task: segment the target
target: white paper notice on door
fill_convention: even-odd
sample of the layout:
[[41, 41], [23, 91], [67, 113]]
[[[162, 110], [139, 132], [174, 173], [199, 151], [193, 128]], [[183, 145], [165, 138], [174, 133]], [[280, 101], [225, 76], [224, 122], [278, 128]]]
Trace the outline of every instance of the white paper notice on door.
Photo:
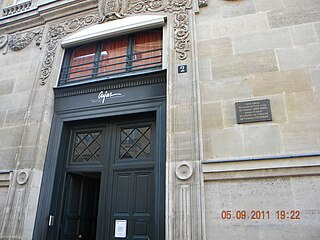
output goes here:
[[126, 238], [127, 226], [127, 220], [115, 220], [115, 238]]

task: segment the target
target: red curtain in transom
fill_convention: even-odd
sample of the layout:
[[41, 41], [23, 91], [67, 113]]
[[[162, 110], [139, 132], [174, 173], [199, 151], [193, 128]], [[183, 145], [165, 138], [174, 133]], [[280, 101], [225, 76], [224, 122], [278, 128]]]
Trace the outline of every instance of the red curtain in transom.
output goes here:
[[108, 39], [102, 41], [85, 44], [72, 50], [69, 67], [67, 67], [69, 75], [67, 81], [76, 81], [98, 77], [107, 76], [138, 70], [142, 71], [143, 70], [161, 67], [162, 63], [162, 30], [150, 30], [152, 31], [139, 32], [134, 34]]
[[69, 74], [69, 79], [75, 81], [87, 78], [90, 78], [92, 74], [93, 64], [96, 50], [96, 46], [97, 44], [95, 41], [94, 43], [90, 43], [83, 46], [77, 48], [73, 50], [71, 58], [70, 67], [71, 67], [69, 71], [70, 75]]
[[99, 65], [99, 75], [105, 75], [123, 72], [125, 72], [126, 68], [126, 59], [128, 43], [128, 36], [124, 36], [118, 38], [108, 39], [103, 41], [101, 53], [100, 60], [102, 60]]
[[150, 31], [148, 32], [142, 32], [135, 34], [134, 43], [135, 41], [134, 48], [134, 57], [133, 68], [136, 69], [146, 68], [161, 64], [162, 62], [162, 31]]

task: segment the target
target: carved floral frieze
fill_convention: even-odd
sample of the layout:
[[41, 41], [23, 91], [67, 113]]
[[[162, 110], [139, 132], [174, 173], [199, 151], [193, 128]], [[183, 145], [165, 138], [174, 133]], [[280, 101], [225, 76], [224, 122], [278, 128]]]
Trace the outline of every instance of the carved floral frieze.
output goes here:
[[128, 10], [129, 15], [130, 14], [134, 14], [148, 12], [152, 12], [167, 11], [168, 2], [165, 0], [145, 0], [143, 1], [139, 1], [132, 4], [130, 6]]

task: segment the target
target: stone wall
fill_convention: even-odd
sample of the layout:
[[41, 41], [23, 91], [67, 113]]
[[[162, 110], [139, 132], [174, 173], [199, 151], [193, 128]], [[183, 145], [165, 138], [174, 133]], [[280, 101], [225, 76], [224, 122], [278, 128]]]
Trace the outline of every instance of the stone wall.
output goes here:
[[[49, 87], [42, 87], [38, 78], [40, 62], [41, 48], [35, 44], [34, 39], [30, 45], [22, 50], [13, 50], [7, 46], [1, 47], [0, 58], [0, 110], [1, 114], [0, 131], [0, 178], [7, 179], [7, 184], [0, 185], [1, 198], [0, 211], [1, 216], [0, 227], [0, 239], [7, 239], [13, 237], [27, 239], [31, 238], [32, 234], [37, 205], [37, 201], [40, 189], [40, 184], [52, 115], [52, 105], [48, 101], [52, 95], [52, 89]], [[9, 173], [10, 178], [6, 177]]]
[[[201, 95], [201, 126], [203, 146], [203, 162], [206, 229], [207, 239], [318, 239], [320, 235], [318, 228], [319, 212], [319, 172], [320, 134], [319, 84], [320, 80], [320, 37], [319, 33], [320, 15], [320, 2], [316, 0], [303, 1], [289, 0], [256, 0], [234, 1], [212, 0], [206, 8], [202, 8], [196, 18], [196, 32], [199, 67], [199, 80]], [[272, 115], [272, 122], [237, 124], [235, 102], [270, 99]], [[269, 220], [223, 220], [220, 213], [224, 210], [230, 210], [235, 214], [237, 210], [269, 210], [273, 214]], [[301, 210], [301, 220], [288, 220], [282, 221], [276, 218], [276, 210]]]
[[[319, 229], [320, 195], [319, 191], [320, 135], [320, 94], [320, 0], [242, 0], [235, 1], [211, 0], [206, 7], [198, 9], [198, 1], [160, 1], [165, 7], [146, 1], [148, 7], [131, 9], [129, 14], [158, 14], [167, 18], [164, 30], [165, 67], [167, 71], [167, 114], [166, 239], [176, 240], [253, 239], [318, 239], [320, 235]], [[32, 2], [32, 10], [0, 19], [0, 213], [0, 239], [31, 239], [53, 112], [53, 89], [58, 77], [63, 54], [60, 44], [63, 38], [93, 24], [98, 24], [98, 18], [93, 18], [92, 22], [82, 20], [90, 14], [98, 17], [97, 2], [93, 0], [69, 1], [40, 0]], [[235, 102], [271, 99], [272, 122], [236, 124]], [[4, 33], [16, 37], [31, 31], [32, 40], [21, 50], [12, 48], [2, 42]], [[246, 211], [249, 215], [252, 210], [269, 212], [269, 219], [235, 219], [237, 210]], [[278, 219], [276, 211], [300, 211], [300, 219]], [[69, 20], [76, 20], [63, 32], [55, 32], [50, 26], [69, 26]], [[176, 70], [179, 65], [187, 65], [189, 72], [180, 74]], [[232, 211], [232, 219], [221, 219], [222, 211]], [[12, 2], [0, 0], [1, 7], [8, 7]], [[45, 75], [47, 65], [50, 73]], [[132, 4], [141, 1], [128, 1]]]

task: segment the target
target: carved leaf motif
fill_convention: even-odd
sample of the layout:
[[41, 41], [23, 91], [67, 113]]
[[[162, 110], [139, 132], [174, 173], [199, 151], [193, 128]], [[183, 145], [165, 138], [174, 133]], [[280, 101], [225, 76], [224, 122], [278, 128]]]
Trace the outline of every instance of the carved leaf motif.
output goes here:
[[42, 38], [43, 30], [43, 28], [39, 28], [39, 29], [34, 30], [26, 32], [27, 33], [17, 33], [13, 35], [9, 35], [8, 38], [8, 46], [9, 46], [11, 50], [16, 51], [20, 50], [24, 48], [30, 44], [35, 38], [36, 40], [36, 45], [39, 45]]
[[141, 1], [134, 4], [130, 6], [130, 7], [128, 10], [129, 13], [142, 13], [148, 11], [152, 12], [165, 11], [166, 9], [167, 3], [163, 0], [144, 0], [146, 1]]

